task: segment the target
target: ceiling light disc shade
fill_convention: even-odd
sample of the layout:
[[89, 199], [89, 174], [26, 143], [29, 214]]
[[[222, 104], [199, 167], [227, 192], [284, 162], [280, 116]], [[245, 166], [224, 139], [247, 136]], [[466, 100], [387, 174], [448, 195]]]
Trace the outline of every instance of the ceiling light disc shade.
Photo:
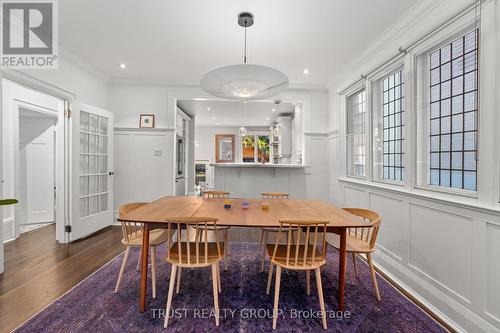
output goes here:
[[235, 100], [251, 100], [264, 99], [278, 94], [288, 88], [289, 82], [287, 76], [281, 72], [273, 68], [259, 65], [243, 64], [238, 64], [217, 68], [205, 74], [202, 78], [200, 84], [203, 90], [210, 94], [221, 98]]

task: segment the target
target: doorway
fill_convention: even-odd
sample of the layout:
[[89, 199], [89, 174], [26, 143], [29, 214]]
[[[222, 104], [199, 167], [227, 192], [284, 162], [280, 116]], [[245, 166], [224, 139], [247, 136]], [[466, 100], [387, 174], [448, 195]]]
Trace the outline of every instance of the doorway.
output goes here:
[[[3, 79], [2, 84], [2, 145], [3, 151], [2, 164], [4, 179], [3, 196], [19, 199], [19, 204], [4, 209], [3, 223], [3, 232], [4, 240], [15, 239], [22, 233], [52, 223], [56, 223], [56, 230], [64, 228], [64, 178], [65, 174], [64, 133], [64, 100], [26, 87], [13, 81]], [[56, 239], [62, 242], [61, 233], [56, 233]]]
[[19, 221], [19, 234], [55, 223], [55, 146], [56, 138], [55, 127], [57, 123], [57, 114], [42, 113], [31, 109], [19, 108], [19, 195], [18, 199]]

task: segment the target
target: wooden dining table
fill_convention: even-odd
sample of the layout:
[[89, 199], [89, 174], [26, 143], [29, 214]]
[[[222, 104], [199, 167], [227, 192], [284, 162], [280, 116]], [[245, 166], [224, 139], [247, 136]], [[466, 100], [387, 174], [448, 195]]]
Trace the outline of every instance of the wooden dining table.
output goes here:
[[[217, 226], [245, 227], [249, 228], [272, 227], [279, 227], [279, 220], [288, 219], [323, 220], [329, 221], [326, 231], [340, 235], [338, 311], [344, 311], [344, 296], [346, 265], [346, 245], [347, 229], [367, 226], [361, 219], [325, 201], [319, 200], [268, 200], [269, 208], [265, 210], [261, 208], [263, 199], [231, 199], [232, 208], [224, 208], [224, 199], [208, 199], [199, 197], [179, 196], [167, 196], [151, 202], [119, 218], [119, 221], [143, 222], [142, 255], [139, 311], [144, 312], [146, 308], [147, 296], [148, 252], [149, 244], [149, 231], [158, 228], [167, 228], [170, 220], [180, 217], [214, 217], [218, 218]], [[249, 202], [249, 209], [244, 209], [242, 205], [243, 201]]]

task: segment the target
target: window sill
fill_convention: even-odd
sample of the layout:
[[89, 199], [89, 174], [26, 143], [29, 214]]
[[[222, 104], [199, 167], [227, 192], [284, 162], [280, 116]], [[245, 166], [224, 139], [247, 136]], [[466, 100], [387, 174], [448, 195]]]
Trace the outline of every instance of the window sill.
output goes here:
[[416, 188], [412, 190], [409, 190], [400, 186], [365, 181], [346, 177], [342, 177], [337, 180], [342, 183], [351, 184], [397, 194], [409, 196], [414, 198], [431, 200], [439, 203], [448, 204], [463, 208], [469, 208], [475, 210], [497, 215], [500, 216], [500, 205], [490, 205], [482, 204], [477, 201], [477, 197], [472, 197], [462, 196], [455, 194], [445, 193], [434, 191], [429, 191], [428, 189]]

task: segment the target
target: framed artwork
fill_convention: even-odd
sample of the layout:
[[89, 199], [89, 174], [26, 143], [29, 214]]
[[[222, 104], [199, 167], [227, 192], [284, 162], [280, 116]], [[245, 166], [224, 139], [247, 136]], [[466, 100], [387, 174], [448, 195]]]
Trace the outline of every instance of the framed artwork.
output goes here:
[[235, 150], [235, 134], [216, 134], [215, 139], [215, 143], [216, 163], [230, 163], [235, 161], [235, 156], [234, 158]]
[[140, 116], [140, 120], [139, 127], [142, 128], [154, 128], [155, 126], [155, 115], [153, 114], [141, 114]]

